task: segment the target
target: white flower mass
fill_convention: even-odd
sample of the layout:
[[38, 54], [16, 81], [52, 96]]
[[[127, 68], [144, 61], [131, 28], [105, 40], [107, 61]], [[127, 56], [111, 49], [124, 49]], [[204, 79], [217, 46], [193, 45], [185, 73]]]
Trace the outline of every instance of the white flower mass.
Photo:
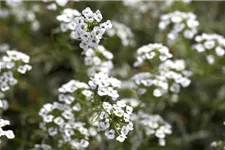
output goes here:
[[110, 20], [105, 21], [107, 22], [100, 23], [103, 18], [101, 13], [98, 9], [95, 13], [88, 7], [81, 12], [80, 14], [77, 10], [65, 8], [61, 15], [57, 16], [57, 20], [61, 21], [62, 22], [61, 27], [62, 32], [64, 32], [68, 30], [71, 30], [71, 35], [69, 36], [73, 39], [80, 40], [81, 42], [79, 47], [85, 50], [89, 48], [94, 48], [98, 45], [104, 34], [108, 29], [113, 28]]
[[0, 89], [3, 93], [4, 92], [10, 89], [10, 86], [16, 85], [18, 81], [17, 80], [14, 76], [15, 71], [16, 72], [19, 72], [20, 74], [24, 74], [32, 69], [32, 67], [29, 63], [30, 61], [30, 57], [27, 55], [21, 52], [15, 51], [17, 50], [7, 50], [6, 53], [6, 55], [1, 58], [0, 61]]
[[223, 59], [223, 58], [225, 54], [225, 38], [223, 36], [216, 34], [208, 34], [204, 33], [201, 35], [197, 35], [195, 38], [196, 44], [193, 45], [193, 49], [199, 53], [204, 53], [206, 55], [206, 59], [209, 64], [214, 64], [215, 61], [219, 59]]
[[143, 64], [145, 60], [158, 59], [160, 60], [160, 62], [164, 61], [172, 57], [172, 55], [169, 51], [169, 49], [165, 46], [161, 45], [163, 44], [156, 43], [155, 44], [151, 44], [145, 45], [141, 47], [137, 50], [137, 60], [134, 64], [135, 67], [142, 65], [142, 62]]
[[196, 15], [190, 12], [189, 13], [178, 11], [174, 11], [174, 12], [162, 15], [160, 18], [159, 29], [163, 31], [169, 28], [169, 32], [167, 35], [169, 41], [174, 41], [180, 33], [184, 38], [189, 39], [193, 39], [194, 37], [197, 33], [197, 27], [199, 26], [199, 22], [196, 19]]

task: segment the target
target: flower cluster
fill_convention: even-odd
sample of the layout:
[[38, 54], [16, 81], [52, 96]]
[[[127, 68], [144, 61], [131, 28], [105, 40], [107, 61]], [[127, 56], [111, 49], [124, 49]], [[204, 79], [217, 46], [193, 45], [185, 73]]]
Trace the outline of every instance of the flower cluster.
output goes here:
[[62, 14], [62, 15], [57, 16], [58, 20], [63, 22], [65, 22], [61, 24], [61, 28], [64, 32], [68, 30], [68, 29], [72, 30], [71, 35], [70, 35], [72, 39], [81, 40], [80, 47], [86, 51], [89, 47], [93, 48], [97, 46], [102, 38], [103, 34], [107, 31], [105, 30], [112, 28], [112, 25], [110, 20], [106, 21], [107, 22], [100, 23], [103, 18], [101, 13], [98, 9], [95, 13], [88, 7], [82, 11], [82, 14], [75, 10], [69, 9], [65, 9]]
[[34, 31], [38, 30], [40, 27], [40, 22], [38, 21], [36, 16], [36, 12], [40, 11], [40, 7], [37, 5], [32, 5], [34, 6], [30, 8], [32, 9], [27, 9], [22, 2], [22, 0], [6, 0], [6, 5], [10, 8], [0, 8], [0, 18], [5, 18], [11, 15], [15, 17], [17, 22], [19, 23], [28, 22], [31, 24], [31, 29]]
[[[121, 142], [124, 141], [129, 131], [133, 129], [133, 125], [131, 121], [130, 121], [133, 109], [133, 108], [127, 105], [123, 102], [119, 101], [115, 104], [110, 104], [108, 99], [115, 100], [119, 97], [116, 88], [120, 87], [120, 81], [115, 78], [110, 77], [109, 78], [107, 74], [100, 72], [90, 79], [89, 85], [83, 82], [72, 80], [65, 84], [61, 86], [58, 90], [60, 93], [58, 98], [58, 102], [50, 103], [44, 105], [40, 110], [39, 115], [43, 118], [43, 122], [40, 124], [40, 128], [48, 132], [49, 135], [58, 139], [58, 147], [66, 147], [66, 146], [77, 149], [83, 149], [88, 147], [89, 143], [88, 141], [91, 136], [96, 136], [98, 131], [105, 131], [105, 134], [108, 139], [114, 139], [115, 135], [118, 135], [116, 139]], [[94, 116], [91, 119], [86, 116]], [[103, 97], [108, 97], [107, 100]]]
[[175, 40], [179, 33], [182, 33], [184, 38], [188, 39], [192, 39], [195, 35], [197, 32], [197, 28], [199, 24], [199, 23], [196, 19], [196, 15], [190, 12], [189, 13], [177, 11], [173, 12], [168, 14], [162, 15], [160, 19], [159, 28], [160, 30], [164, 30], [171, 27], [172, 28], [168, 34], [167, 36], [170, 41], [171, 41]]
[[154, 43], [156, 44], [151, 44], [145, 45], [141, 47], [137, 50], [137, 59], [135, 63], [134, 64], [135, 67], [142, 65], [145, 62], [143, 61], [148, 61], [154, 59], [159, 59], [160, 61], [161, 62], [166, 60], [172, 57], [172, 55], [169, 51], [169, 49], [165, 46], [161, 45], [163, 44]]
[[75, 18], [79, 16], [81, 16], [81, 14], [78, 10], [74, 9], [73, 9], [68, 8], [64, 9], [61, 15], [57, 16], [57, 20], [62, 21], [60, 22], [64, 22], [60, 24], [61, 30], [62, 32], [66, 32], [68, 30], [75, 30], [75, 29], [77, 25], [76, 21], [75, 23]]
[[[6, 52], [6, 55], [2, 56], [0, 59], [0, 113], [8, 108], [8, 103], [5, 99], [4, 100], [5, 96], [4, 92], [8, 91], [10, 88], [10, 87], [18, 83], [16, 82], [18, 82], [16, 78], [14, 78], [14, 73], [17, 72], [24, 74], [32, 68], [29, 64], [30, 58], [29, 56], [21, 52], [20, 52], [13, 50], [8, 50], [9, 46], [6, 44], [2, 44], [1, 46], [0, 44], [0, 49], [2, 52]], [[5, 136], [9, 139], [11, 139], [15, 137], [13, 131], [9, 130], [5, 131], [1, 128], [5, 126], [5, 125], [9, 125], [11, 123], [7, 120], [2, 120], [0, 115], [0, 137]]]
[[91, 80], [88, 82], [90, 86], [92, 89], [96, 89], [98, 94], [98, 95], [103, 96], [108, 96], [112, 98], [112, 100], [116, 100], [119, 96], [117, 89], [118, 88], [121, 86], [121, 81], [118, 80], [118, 79], [111, 77], [108, 76], [108, 74], [101, 72], [96, 74], [95, 73], [94, 77], [91, 77]]
[[166, 143], [165, 138], [166, 136], [171, 134], [172, 132], [172, 128], [170, 124], [163, 120], [161, 116], [157, 115], [150, 115], [139, 111], [134, 120], [134, 122], [143, 128], [145, 132], [146, 136], [150, 136], [154, 135], [157, 139], [158, 137], [159, 145], [161, 146], [165, 146]]
[[153, 68], [154, 69], [148, 70], [151, 72], [142, 72], [135, 74], [132, 78], [136, 85], [138, 85], [139, 94], [143, 94], [147, 91], [146, 87], [150, 87], [148, 89], [152, 91], [153, 96], [158, 97], [160, 97], [170, 92], [173, 93], [173, 98], [175, 102], [176, 100], [177, 95], [180, 91], [180, 86], [185, 87], [189, 86], [190, 82], [191, 82], [188, 77], [190, 77], [192, 73], [186, 69], [185, 61], [183, 60], [172, 60], [170, 59], [173, 55], [170, 53], [168, 48], [160, 44], [148, 44], [150, 45], [145, 45], [138, 49], [137, 52], [137, 60], [134, 64], [134, 66], [138, 67], [144, 65], [144, 62], [148, 62], [147, 65], [152, 65], [156, 61], [158, 66], [159, 65], [157, 69]]
[[7, 55], [2, 57], [2, 59], [0, 62], [0, 70], [1, 68], [0, 77], [0, 88], [2, 92], [9, 90], [11, 85], [12, 86], [15, 85], [17, 82], [13, 75], [15, 69], [18, 73], [24, 74], [28, 71], [30, 71], [32, 67], [29, 65], [30, 57], [24, 53], [13, 50], [9, 50], [5, 53], [7, 53]]
[[9, 139], [13, 139], [15, 136], [12, 130], [7, 130], [5, 131], [1, 128], [7, 125], [10, 125], [10, 122], [8, 120], [4, 120], [0, 118], [0, 138], [3, 136], [5, 136]]
[[79, 111], [81, 109], [79, 105], [74, 105], [73, 109], [72, 107], [71, 109], [71, 105], [67, 105], [62, 103], [55, 102], [52, 104], [45, 104], [42, 109], [41, 109], [39, 114], [43, 117], [43, 121], [45, 121], [40, 124], [40, 126], [42, 129], [47, 131], [49, 135], [58, 139], [58, 146], [59, 148], [64, 147], [70, 147], [74, 149], [78, 149], [87, 148], [89, 144], [88, 140], [89, 134], [89, 130], [85, 127], [85, 123], [76, 121], [75, 120], [74, 112]]
[[101, 45], [99, 45], [95, 48], [89, 48], [88, 50], [84, 51], [85, 59], [84, 57], [85, 65], [89, 66], [87, 72], [89, 76], [94, 76], [95, 73], [99, 72], [103, 72], [109, 74], [110, 72], [113, 68], [113, 64], [112, 60], [113, 58], [113, 54], [107, 50]]
[[[98, 128], [98, 131], [105, 131], [105, 135], [107, 138], [108, 139], [113, 139], [116, 137], [116, 140], [120, 141], [118, 142], [123, 142], [127, 137], [128, 134], [130, 130], [133, 130], [133, 124], [131, 121], [131, 117], [133, 109], [133, 108], [127, 105], [122, 101], [117, 101], [117, 103], [113, 105], [107, 102], [103, 102], [102, 107], [103, 107], [103, 111], [99, 114]], [[114, 121], [116, 120], [121, 120], [119, 121]], [[116, 133], [117, 134], [117, 138], [116, 135]]]
[[120, 38], [121, 42], [123, 46], [131, 46], [129, 45], [133, 46], [135, 44], [134, 37], [134, 36], [130, 28], [123, 24], [116, 21], [112, 21], [112, 25], [113, 27], [111, 29], [107, 30], [107, 34], [112, 37], [112, 36], [116, 36], [115, 35]]
[[48, 134], [59, 139], [58, 142], [58, 148], [67, 146], [76, 149], [82, 149], [87, 148], [89, 144], [88, 140], [90, 135], [89, 130], [85, 127], [85, 123], [80, 121], [75, 120], [75, 114], [82, 110], [82, 103], [87, 103], [83, 100], [90, 100], [90, 99], [92, 95], [92, 91], [89, 90], [89, 86], [85, 83], [74, 80], [72, 80], [67, 83], [63, 85], [59, 88], [59, 92], [60, 92], [58, 100], [60, 102], [55, 102], [52, 104], [45, 104], [41, 110], [40, 109], [39, 115], [43, 118], [43, 122], [39, 126], [44, 130], [48, 131]]
[[166, 94], [166, 93], [170, 92], [174, 94], [178, 94], [180, 91], [180, 87], [188, 87], [191, 82], [189, 78], [190, 77], [192, 73], [190, 71], [186, 70], [185, 69], [185, 64], [184, 60], [173, 60], [175, 61], [169, 60], [167, 60], [161, 64], [160, 65], [157, 74], [148, 72], [144, 72], [134, 75], [132, 79], [134, 80], [137, 85], [147, 87], [153, 87], [153, 94], [155, 97], [159, 97]]
[[194, 46], [193, 44], [193, 49], [200, 53], [202, 53], [206, 54], [206, 58], [209, 64], [213, 64], [215, 62], [215, 58], [220, 59], [218, 58], [223, 58], [223, 57], [225, 53], [225, 38], [223, 36], [216, 34], [207, 34], [203, 33], [202, 35], [199, 35], [195, 37], [196, 44]]

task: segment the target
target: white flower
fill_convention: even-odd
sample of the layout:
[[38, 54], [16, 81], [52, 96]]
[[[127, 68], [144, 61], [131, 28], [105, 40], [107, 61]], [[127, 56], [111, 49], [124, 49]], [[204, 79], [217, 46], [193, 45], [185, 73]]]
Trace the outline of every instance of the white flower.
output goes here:
[[93, 95], [93, 92], [89, 90], [84, 90], [83, 89], [82, 94], [89, 98]]
[[115, 130], [111, 129], [112, 130], [109, 130], [105, 132], [105, 137], [106, 135], [107, 139], [114, 139], [115, 137]]
[[15, 138], [15, 136], [12, 130], [7, 130], [5, 131], [1, 128], [7, 125], [10, 125], [10, 122], [7, 120], [0, 119], [0, 138], [1, 136], [5, 136], [9, 139], [11, 139]]
[[163, 131], [161, 130], [156, 130], [155, 136], [161, 139], [161, 138], [165, 138], [165, 135]]
[[131, 118], [131, 115], [126, 113], [124, 113], [124, 120], [125, 122], [129, 122]]
[[62, 116], [66, 119], [73, 119], [74, 117], [74, 116], [71, 110], [65, 110], [62, 114]]
[[225, 49], [224, 49], [220, 47], [216, 47], [215, 51], [216, 51], [217, 56], [223, 56], [225, 53]]
[[112, 105], [111, 104], [107, 102], [103, 102], [103, 107], [107, 113], [111, 114], [112, 109]]
[[126, 139], [126, 136], [124, 135], [119, 135], [116, 139], [117, 141], [122, 142]]
[[130, 128], [129, 130], [129, 127], [125, 126], [123, 126], [121, 130], [121, 135], [125, 135], [126, 136], [129, 132]]
[[174, 93], [179, 93], [180, 91], [180, 85], [175, 83], [173, 83], [170, 87], [170, 91]]
[[125, 102], [121, 101], [117, 101], [117, 105], [120, 107], [122, 107], [122, 108], [126, 106]]
[[48, 132], [50, 136], [53, 136], [57, 134], [58, 132], [59, 131], [55, 128], [51, 127], [49, 129], [48, 127]]
[[54, 117], [53, 115], [46, 115], [48, 116], [44, 116], [43, 120], [44, 118], [44, 122], [52, 122]]
[[159, 145], [161, 146], [165, 146], [166, 144], [166, 143], [165, 139], [161, 138], [159, 140]]
[[56, 0], [56, 3], [60, 6], [65, 6], [69, 0]]
[[75, 130], [69, 129], [65, 129], [65, 131], [64, 131], [66, 136], [70, 137], [71, 136], [75, 134], [74, 131]]
[[133, 110], [133, 108], [127, 105], [126, 107], [126, 111], [128, 114], [132, 114]]
[[75, 111], [80, 111], [81, 109], [81, 105], [78, 103], [71, 108]]
[[206, 58], [209, 64], [213, 64], [215, 61], [215, 59], [213, 55], [208, 55]]
[[124, 110], [120, 107], [114, 104], [113, 107], [113, 112], [116, 116], [121, 117], [124, 115]]
[[14, 131], [8, 130], [6, 131], [4, 131], [5, 136], [9, 139], [11, 139], [15, 138], [15, 136], [13, 132]]
[[89, 144], [90, 143], [86, 140], [84, 139], [83, 138], [80, 142], [81, 147], [83, 148], [87, 148]]
[[96, 130], [100, 131], [103, 131], [110, 127], [110, 126], [109, 122], [99, 122], [98, 125], [98, 129]]
[[155, 97], [159, 97], [163, 95], [163, 92], [159, 89], [154, 89], [153, 94]]
[[54, 123], [60, 126], [64, 124], [64, 121], [62, 117], [57, 117], [54, 119]]
[[216, 59], [221, 59], [223, 55], [224, 57], [225, 51], [225, 43], [224, 45], [225, 38], [223, 36], [216, 34], [208, 34], [204, 33], [201, 35], [199, 35], [195, 37], [196, 44], [192, 45], [193, 49], [200, 53], [205, 52], [206, 56], [206, 60], [207, 60], [209, 64], [214, 64], [214, 63]]
[[101, 120], [106, 119], [108, 118], [108, 114], [104, 112], [101, 112], [99, 116], [99, 117]]
[[127, 127], [129, 130], [133, 130], [134, 128], [133, 129], [133, 124], [134, 123], [130, 122], [129, 123], [127, 126]]

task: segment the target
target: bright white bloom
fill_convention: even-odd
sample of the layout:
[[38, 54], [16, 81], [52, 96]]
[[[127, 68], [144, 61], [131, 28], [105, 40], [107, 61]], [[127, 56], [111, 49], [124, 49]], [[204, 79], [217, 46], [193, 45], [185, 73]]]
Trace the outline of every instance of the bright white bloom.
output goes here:
[[76, 80], [72, 80], [67, 83], [61, 86], [58, 91], [62, 93], [68, 93], [66, 92], [71, 93], [72, 93], [79, 89], [85, 89], [83, 90], [89, 89], [89, 87], [86, 83], [77, 81]]
[[105, 137], [106, 135], [107, 139], [114, 139], [115, 137], [115, 130], [111, 129], [111, 130], [105, 132]]
[[195, 37], [196, 44], [193, 45], [193, 49], [200, 53], [202, 53], [206, 55], [206, 59], [209, 64], [214, 64], [214, 62], [218, 59], [223, 59], [225, 54], [225, 38], [223, 36], [216, 34], [208, 34], [204, 33], [201, 35], [199, 35]]
[[1, 128], [7, 125], [10, 125], [10, 122], [7, 120], [0, 119], [0, 138], [4, 136], [5, 136], [9, 139], [11, 139], [15, 138], [15, 136], [12, 130], [7, 130], [5, 131]]
[[199, 22], [196, 19], [196, 15], [190, 12], [189, 13], [177, 11], [167, 14], [161, 16], [159, 25], [159, 29], [161, 30], [165, 30], [170, 27], [172, 27], [171, 28], [167, 36], [169, 41], [174, 41], [177, 37], [179, 33], [182, 33], [184, 38], [189, 39], [191, 39], [196, 35], [197, 31], [197, 27], [199, 26]]
[[115, 139], [118, 140], [120, 142], [124, 142], [124, 141], [126, 138], [126, 136], [122, 134], [122, 135], [119, 136]]
[[56, 0], [56, 3], [60, 6], [65, 6], [69, 0]]
[[106, 74], [102, 72], [99, 73], [95, 74], [93, 78], [92, 77], [90, 81], [89, 82], [89, 86], [93, 89], [97, 89], [97, 92], [99, 96], [106, 96], [106, 95], [112, 98], [112, 100], [116, 100], [119, 96], [117, 89], [118, 88], [121, 86], [121, 81], [117, 80], [116, 78], [110, 77]]
[[[105, 135], [107, 138], [108, 139], [114, 139], [116, 135], [118, 135], [116, 139], [117, 140], [121, 142], [123, 142], [128, 134], [130, 130], [133, 130], [133, 123], [131, 122], [131, 118], [133, 110], [133, 108], [125, 104], [124, 101], [117, 101], [117, 103], [113, 105], [107, 102], [103, 102], [103, 107], [104, 111], [101, 112], [98, 118], [99, 118], [99, 122], [97, 126], [98, 126], [98, 131], [105, 131]], [[110, 122], [108, 121], [112, 119], [112, 118], [116, 120], [112, 122]], [[116, 130], [117, 132], [114, 131]], [[119, 135], [117, 134], [120, 133]]]
[[146, 60], [149, 61], [153, 59], [158, 59], [161, 61], [159, 62], [164, 61], [172, 57], [172, 55], [169, 51], [169, 49], [165, 46], [162, 45], [162, 44], [154, 43], [156, 44], [151, 44], [145, 45], [141, 47], [137, 50], [137, 59], [135, 63], [134, 64], [135, 67], [142, 65]]
[[[77, 10], [71, 9], [65, 9], [61, 15], [57, 16], [57, 19], [62, 22], [61, 26], [61, 30], [64, 32], [68, 30], [71, 30], [71, 34], [70, 36], [72, 39], [81, 40], [80, 47], [85, 50], [86, 50], [91, 47], [91, 48], [95, 48], [99, 43], [102, 38], [103, 34], [109, 29], [113, 27], [112, 26], [110, 19], [103, 23], [100, 23], [102, 19], [102, 16], [100, 11], [98, 10], [94, 13], [88, 6], [87, 8], [83, 10], [81, 15]], [[91, 24], [94, 27], [90, 27]]]

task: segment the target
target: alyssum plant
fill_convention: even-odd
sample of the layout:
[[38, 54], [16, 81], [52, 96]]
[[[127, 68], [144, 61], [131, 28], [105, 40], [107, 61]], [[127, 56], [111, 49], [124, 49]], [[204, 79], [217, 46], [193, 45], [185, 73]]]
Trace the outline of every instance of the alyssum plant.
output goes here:
[[[108, 20], [103, 23], [103, 16], [99, 10], [94, 12], [88, 7], [80, 12], [76, 9], [66, 8], [54, 19], [60, 22], [60, 34], [64, 35], [68, 34], [71, 41], [78, 41], [79, 47], [82, 51], [80, 54], [83, 58], [83, 63], [86, 67], [85, 72], [88, 78], [87, 82], [76, 79], [72, 79], [58, 88], [57, 98], [54, 102], [44, 104], [39, 113], [41, 120], [39, 127], [45, 134], [42, 141], [34, 146], [31, 150], [77, 150], [90, 149], [90, 145], [94, 142], [98, 144], [104, 141], [110, 140], [120, 144], [120, 146], [128, 141], [130, 149], [137, 149], [141, 145], [145, 138], [156, 140], [159, 146], [166, 146], [166, 137], [172, 134], [172, 125], [157, 114], [149, 114], [146, 110], [150, 109], [148, 102], [149, 99], [158, 100], [165, 99], [172, 103], [177, 102], [182, 89], [187, 87], [192, 83], [191, 78], [193, 73], [185, 58], [177, 58], [174, 53], [170, 48], [175, 45], [178, 38], [179, 37], [190, 42], [195, 42], [187, 48], [191, 50], [198, 56], [204, 57], [205, 65], [212, 65], [223, 63], [225, 51], [225, 38], [217, 34], [210, 34], [204, 33], [198, 36], [198, 29], [199, 23], [195, 14], [188, 12], [175, 11], [161, 16], [158, 26], [161, 33], [165, 33], [166, 44], [156, 43], [151, 43], [144, 45], [137, 49], [136, 54], [136, 59], [132, 67], [136, 68], [138, 72], [132, 72], [129, 76], [126, 82], [121, 79], [114, 77], [115, 65], [113, 63], [114, 55], [107, 48], [100, 44], [106, 34], [110, 37], [115, 35], [119, 37], [123, 46], [134, 45], [133, 34], [129, 28], [115, 21]], [[30, 62], [30, 57], [24, 53], [7, 49], [5, 55], [1, 56], [0, 63], [0, 113], [6, 110], [10, 104], [5, 98], [6, 92], [19, 81], [18, 77], [32, 69]], [[4, 126], [9, 125], [9, 121], [0, 116], [0, 140], [5, 139], [13, 139], [17, 135], [11, 130], [4, 130]], [[127, 89], [133, 91], [137, 95], [138, 99], [132, 97], [123, 97], [121, 93], [127, 82], [129, 83]], [[224, 147], [224, 142], [220, 141], [211, 143], [215, 147]], [[57, 8], [56, 4], [63, 7], [68, 2], [62, 3], [57, 2], [49, 8]], [[33, 17], [33, 23], [36, 22], [36, 17]]]

